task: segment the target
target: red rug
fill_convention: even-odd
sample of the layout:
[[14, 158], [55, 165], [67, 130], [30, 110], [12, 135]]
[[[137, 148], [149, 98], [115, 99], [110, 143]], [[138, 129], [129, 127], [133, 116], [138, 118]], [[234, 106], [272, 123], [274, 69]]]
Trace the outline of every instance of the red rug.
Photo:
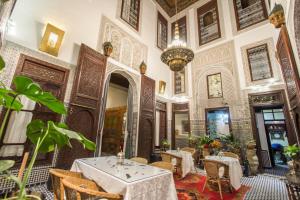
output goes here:
[[[206, 177], [196, 174], [188, 174], [184, 179], [178, 180], [175, 179], [175, 183], [177, 191], [178, 196], [178, 200], [219, 200], [221, 199], [218, 191], [214, 191], [208, 186], [207, 185], [203, 193], [202, 191], [203, 187], [204, 186]], [[245, 194], [249, 191], [250, 187], [249, 187], [242, 185], [240, 189], [231, 193], [228, 190], [228, 186], [224, 185], [222, 188], [223, 193], [223, 200], [243, 200], [245, 196]]]

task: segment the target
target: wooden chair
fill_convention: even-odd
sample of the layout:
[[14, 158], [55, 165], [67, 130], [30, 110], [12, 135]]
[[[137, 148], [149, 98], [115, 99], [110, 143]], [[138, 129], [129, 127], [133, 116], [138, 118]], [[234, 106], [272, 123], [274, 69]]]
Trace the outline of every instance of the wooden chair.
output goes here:
[[54, 195], [54, 199], [57, 200], [64, 200], [64, 189], [62, 181], [63, 178], [70, 177], [74, 177], [81, 178], [82, 176], [82, 174], [77, 172], [72, 172], [67, 170], [57, 169], [50, 169], [49, 172], [52, 180], [52, 184]]
[[[176, 170], [174, 171], [180, 174], [182, 173], [182, 158], [166, 152], [161, 152], [162, 161], [165, 162], [171, 163], [173, 165], [173, 169]], [[172, 160], [174, 159], [176, 160], [176, 164], [173, 164]]]
[[202, 192], [203, 192], [208, 182], [209, 183], [217, 183], [218, 185], [220, 196], [222, 200], [223, 198], [222, 193], [222, 189], [221, 182], [225, 181], [226, 182], [228, 183], [230, 191], [232, 192], [232, 189], [230, 183], [230, 178], [225, 175], [228, 174], [229, 174], [229, 166], [221, 162], [212, 160], [204, 160], [204, 167], [207, 175], [206, 179]]
[[147, 165], [148, 164], [148, 160], [144, 158], [140, 157], [134, 157], [130, 159], [130, 160], [143, 164]]
[[117, 200], [121, 200], [122, 196], [118, 194], [114, 194], [108, 193], [103, 190], [99, 190], [97, 184], [92, 181], [86, 179], [71, 177], [67, 177], [62, 180], [63, 185], [65, 189], [66, 199], [67, 200], [81, 200], [100, 199]]
[[230, 152], [219, 152], [218, 156], [219, 155], [227, 157], [235, 158], [239, 160], [239, 156], [237, 154]]
[[189, 147], [185, 147], [180, 150], [188, 152], [190, 152], [192, 155], [194, 159], [195, 152], [196, 154], [196, 149], [194, 148]]
[[162, 161], [158, 161], [160, 162], [155, 162], [149, 165], [152, 166], [168, 170], [172, 172], [173, 172], [173, 165], [171, 163]]

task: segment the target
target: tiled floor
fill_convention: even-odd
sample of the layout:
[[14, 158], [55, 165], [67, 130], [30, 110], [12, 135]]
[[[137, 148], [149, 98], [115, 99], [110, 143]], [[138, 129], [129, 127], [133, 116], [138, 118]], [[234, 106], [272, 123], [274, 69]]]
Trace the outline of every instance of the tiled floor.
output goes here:
[[[246, 185], [251, 187], [250, 191], [246, 194], [245, 200], [288, 200], [288, 195], [286, 187], [284, 182], [280, 176], [276, 176], [268, 174], [262, 174], [257, 176], [251, 177], [243, 177], [242, 180], [242, 184]], [[33, 188], [33, 190], [43, 192], [46, 196], [46, 200], [53, 200], [53, 194], [47, 190], [46, 185], [41, 185]], [[199, 170], [199, 173], [203, 174], [203, 172]]]

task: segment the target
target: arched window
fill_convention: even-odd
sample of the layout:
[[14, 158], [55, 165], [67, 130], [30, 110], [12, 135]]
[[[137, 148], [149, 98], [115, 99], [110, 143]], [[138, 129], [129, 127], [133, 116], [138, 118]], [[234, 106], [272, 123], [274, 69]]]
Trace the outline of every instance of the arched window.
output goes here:
[[213, 13], [211, 12], [206, 13], [203, 17], [203, 21], [204, 27], [205, 27], [213, 23]]

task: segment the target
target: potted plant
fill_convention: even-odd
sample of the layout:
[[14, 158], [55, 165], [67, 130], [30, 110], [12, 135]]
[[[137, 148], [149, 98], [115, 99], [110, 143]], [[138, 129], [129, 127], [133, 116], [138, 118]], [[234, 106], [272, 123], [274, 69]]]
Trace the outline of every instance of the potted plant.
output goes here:
[[[6, 160], [0, 160], [0, 173], [6, 173], [6, 177], [16, 183], [19, 189], [14, 197], [8, 198], [21, 200], [30, 199], [38, 199], [40, 198], [33, 195], [28, 195], [26, 192], [26, 187], [38, 154], [39, 153], [46, 153], [54, 151], [56, 147], [60, 148], [66, 145], [71, 147], [70, 139], [74, 139], [80, 142], [88, 150], [94, 151], [96, 147], [95, 143], [87, 139], [80, 133], [69, 130], [66, 124], [49, 121], [45, 122], [41, 120], [34, 120], [28, 124], [26, 133], [27, 137], [35, 146], [27, 169], [22, 180], [22, 181], [13, 175], [9, 174], [8, 170], [14, 165], [14, 161]], [[66, 109], [63, 103], [50, 93], [42, 90], [40, 86], [29, 78], [24, 76], [18, 76], [13, 79], [14, 90], [8, 88], [2, 83], [0, 83], [0, 106], [5, 107], [6, 108], [4, 117], [0, 129], [0, 140], [3, 135], [10, 111], [12, 110], [16, 111], [20, 111], [23, 106], [19, 97], [24, 96], [33, 101], [46, 107], [57, 114], [66, 114]], [[0, 57], [0, 71], [4, 68], [5, 64], [1, 56]]]
[[215, 155], [217, 155], [219, 153], [221, 146], [222, 148], [222, 143], [218, 140], [217, 139], [213, 140], [210, 144], [211, 148], [212, 148]]
[[300, 175], [300, 148], [297, 144], [293, 144], [295, 145], [291, 145], [286, 147], [285, 146], [284, 153], [288, 158], [292, 159], [292, 164], [289, 166], [293, 167], [291, 169], [291, 173], [294, 174]]
[[199, 138], [198, 147], [202, 152], [203, 157], [210, 155], [210, 144], [213, 140], [208, 136], [203, 136]]
[[170, 148], [170, 144], [168, 140], [167, 139], [163, 139], [161, 143], [163, 151], [165, 151], [169, 149]]

